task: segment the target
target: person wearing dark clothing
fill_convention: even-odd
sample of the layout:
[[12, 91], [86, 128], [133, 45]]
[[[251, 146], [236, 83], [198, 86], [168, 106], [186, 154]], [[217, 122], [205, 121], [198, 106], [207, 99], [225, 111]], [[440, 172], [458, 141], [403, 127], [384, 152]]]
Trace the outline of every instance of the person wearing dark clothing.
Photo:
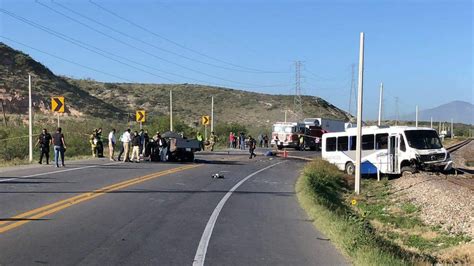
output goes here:
[[248, 141], [250, 157], [248, 158], [251, 159], [254, 157], [256, 157], [256, 154], [254, 153], [257, 143], [257, 141], [253, 138], [250, 136], [249, 137], [249, 141]]
[[97, 156], [98, 158], [102, 158], [104, 157], [103, 153], [104, 147], [103, 149], [102, 132], [102, 128], [99, 128], [97, 131], [96, 137], [97, 139]]
[[140, 136], [137, 131], [135, 131], [131, 141], [132, 146], [132, 150], [131, 161], [134, 161], [138, 163], [140, 160], [139, 150], [140, 146]]
[[268, 135], [265, 135], [264, 138], [264, 147], [266, 148], [270, 147], [268, 146], [269, 142], [269, 139]]
[[45, 156], [46, 164], [49, 164], [49, 159], [50, 145], [52, 142], [52, 137], [47, 131], [47, 129], [43, 129], [41, 134], [39, 136], [36, 145], [39, 145], [41, 154], [40, 155], [39, 164], [42, 164], [43, 156]]
[[148, 134], [148, 132], [146, 129], [143, 134], [142, 140], [143, 140], [141, 144], [142, 144], [142, 148], [141, 153], [144, 157], [146, 153], [146, 148], [148, 145], [150, 138]]
[[241, 150], [245, 150], [245, 140], [246, 138], [244, 133], [242, 133], [244, 132], [240, 133], [239, 142], [240, 140], [240, 148]]
[[64, 160], [64, 155], [66, 148], [66, 144], [64, 139], [64, 135], [62, 133], [62, 129], [59, 127], [52, 137], [52, 142], [54, 146], [54, 151], [56, 167], [59, 167], [59, 157], [61, 157], [61, 162], [63, 167], [65, 167]]

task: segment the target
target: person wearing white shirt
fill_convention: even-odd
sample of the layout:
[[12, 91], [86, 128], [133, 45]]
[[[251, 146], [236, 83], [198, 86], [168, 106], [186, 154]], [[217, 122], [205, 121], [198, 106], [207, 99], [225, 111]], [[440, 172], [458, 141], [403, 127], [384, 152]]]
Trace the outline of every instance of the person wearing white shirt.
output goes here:
[[[129, 157], [130, 143], [131, 140], [130, 129], [127, 129], [123, 134], [121, 140], [123, 144], [124, 152], [125, 153], [123, 162], [128, 162], [130, 161]], [[120, 153], [119, 157], [119, 159], [121, 155]]]
[[111, 161], [115, 161], [114, 156], [113, 157], [116, 143], [116, 139], [115, 134], [116, 130], [115, 129], [111, 129], [113, 130], [109, 133], [108, 138], [109, 153], [109, 157]]

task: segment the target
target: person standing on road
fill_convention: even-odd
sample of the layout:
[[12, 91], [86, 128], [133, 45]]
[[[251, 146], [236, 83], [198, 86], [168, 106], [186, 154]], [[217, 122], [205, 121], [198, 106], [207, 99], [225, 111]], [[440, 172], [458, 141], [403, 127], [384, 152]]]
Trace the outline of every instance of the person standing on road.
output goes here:
[[265, 134], [264, 139], [264, 147], [266, 148], [270, 147], [268, 146], [269, 142], [269, 138], [267, 134]]
[[64, 135], [62, 133], [62, 129], [59, 127], [56, 132], [52, 137], [52, 141], [54, 146], [54, 151], [56, 167], [60, 168], [59, 167], [59, 157], [61, 157], [62, 168], [63, 167], [65, 167], [64, 159], [64, 155], [66, 148], [66, 144], [64, 139]]
[[92, 133], [89, 138], [89, 142], [91, 146], [91, 150], [92, 154], [93, 157], [97, 157], [97, 145], [98, 141], [97, 136], [97, 129], [94, 129]]
[[116, 144], [116, 139], [115, 134], [116, 130], [115, 129], [111, 129], [113, 130], [109, 133], [108, 138], [109, 156], [110, 161], [115, 161], [114, 156], [114, 152]]
[[135, 162], [138, 163], [140, 162], [140, 154], [139, 156], [140, 148], [140, 141], [141, 137], [137, 131], [135, 131], [133, 135], [133, 137], [131, 141], [132, 145], [132, 152], [131, 159], [129, 159], [133, 162], [135, 158]]
[[44, 157], [45, 155], [46, 164], [49, 164], [49, 160], [50, 144], [52, 143], [52, 139], [51, 135], [47, 132], [47, 129], [43, 129], [41, 134], [39, 136], [37, 141], [36, 146], [40, 145], [40, 153], [41, 151], [39, 162], [37, 163], [42, 164], [43, 155]]
[[200, 142], [199, 143], [201, 151], [204, 151], [204, 142], [203, 144], [204, 139], [202, 134], [200, 133], [202, 132], [197, 132], [196, 139], [196, 140]]
[[97, 156], [98, 158], [102, 158], [104, 157], [103, 153], [104, 147], [103, 148], [102, 134], [102, 128], [99, 128], [97, 131], [96, 137], [97, 139]]
[[259, 134], [258, 137], [259, 147], [262, 148], [263, 146], [263, 134]]
[[233, 144], [234, 140], [235, 137], [233, 132], [230, 132], [229, 137], [229, 148], [233, 148]]
[[[121, 140], [123, 144], [124, 153], [124, 158], [123, 162], [130, 162], [129, 156], [130, 144], [131, 140], [130, 129], [127, 129], [123, 134]], [[121, 154], [120, 152], [119, 157], [121, 157], [122, 153]]]
[[244, 133], [242, 131], [240, 134], [240, 146], [241, 150], [245, 150], [246, 145], [245, 144], [245, 140], [246, 138]]
[[248, 158], [251, 159], [254, 157], [256, 157], [256, 154], [254, 152], [256, 148], [257, 143], [256, 140], [249, 135], [249, 141], [248, 141], [250, 157]]
[[165, 139], [160, 135], [158, 135], [158, 141], [157, 141], [159, 149], [160, 155], [160, 159], [162, 162], [166, 162], [167, 159], [168, 145]]
[[210, 150], [213, 151], [214, 149], [214, 147], [217, 141], [218, 141], [217, 134], [216, 136], [214, 132], [211, 132], [210, 139]]

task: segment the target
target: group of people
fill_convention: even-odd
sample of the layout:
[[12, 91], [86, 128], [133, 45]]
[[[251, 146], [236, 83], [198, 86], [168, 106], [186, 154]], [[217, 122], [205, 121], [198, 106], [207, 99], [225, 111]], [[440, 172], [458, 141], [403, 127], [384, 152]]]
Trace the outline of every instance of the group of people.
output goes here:
[[[248, 147], [250, 147], [250, 140], [251, 136], [246, 137], [245, 133], [241, 132], [237, 135], [235, 133], [231, 132], [230, 131], [229, 138], [229, 148], [239, 149], [244, 150]], [[264, 147], [268, 148], [269, 143], [269, 139], [268, 135], [259, 134], [258, 139], [259, 147]], [[258, 140], [252, 139], [256, 141]]]
[[[134, 131], [132, 134], [131, 129], [126, 129], [117, 139], [115, 128], [109, 132], [107, 140], [108, 142], [109, 158], [111, 161], [138, 162], [141, 160], [166, 161], [169, 148], [166, 139], [161, 136], [159, 131], [151, 138], [146, 130]], [[54, 160], [56, 167], [60, 167], [59, 160], [61, 158], [61, 166], [65, 167], [64, 160], [64, 156], [66, 149], [66, 144], [60, 126], [52, 136], [46, 129], [43, 129], [37, 140], [36, 146], [40, 147], [40, 155], [39, 164], [43, 164], [43, 158], [45, 158], [47, 164], [49, 164], [49, 158], [50, 146], [53, 146], [54, 156]], [[247, 138], [243, 132], [236, 135], [230, 131], [229, 140], [229, 146], [232, 148], [238, 148], [244, 150], [248, 147], [250, 154], [250, 159], [256, 156], [255, 151], [257, 145], [257, 141], [249, 135]], [[104, 147], [102, 136], [102, 128], [94, 129], [89, 138], [92, 156], [100, 158], [103, 157]], [[217, 135], [212, 131], [210, 137], [206, 144], [212, 152], [218, 140]], [[268, 147], [268, 136], [260, 134], [258, 138], [261, 147]], [[201, 133], [197, 132], [196, 139], [200, 142], [201, 150], [204, 150], [204, 139]], [[119, 141], [120, 143], [120, 149], [117, 157], [114, 156]]]
[[49, 164], [50, 155], [49, 157], [50, 150], [50, 146], [53, 145], [54, 156], [54, 160], [56, 167], [60, 168], [59, 159], [61, 159], [61, 167], [65, 167], [64, 159], [64, 155], [66, 150], [66, 145], [64, 137], [62, 133], [62, 128], [58, 127], [55, 133], [52, 135], [44, 128], [39, 136], [35, 146], [40, 146], [40, 158], [38, 163], [41, 164], [43, 163], [43, 156], [45, 159], [47, 164]]
[[[116, 148], [117, 140], [116, 135], [115, 137], [116, 130], [113, 128], [108, 137], [109, 145], [109, 155], [111, 162], [116, 160], [126, 162], [139, 162], [142, 160], [167, 161], [168, 144], [158, 131], [151, 139], [147, 130], [134, 131], [132, 134], [130, 129], [126, 129], [118, 139], [121, 144], [119, 153], [117, 159], [115, 159], [114, 154]], [[124, 156], [122, 161], [122, 155]]]

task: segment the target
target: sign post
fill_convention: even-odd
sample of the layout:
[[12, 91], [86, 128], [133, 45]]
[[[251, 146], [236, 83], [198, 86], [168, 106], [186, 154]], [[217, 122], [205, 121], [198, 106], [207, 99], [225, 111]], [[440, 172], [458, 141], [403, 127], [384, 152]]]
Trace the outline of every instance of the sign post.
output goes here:
[[51, 106], [53, 112], [56, 112], [57, 116], [57, 126], [59, 129], [60, 125], [60, 113], [64, 113], [65, 109], [65, 98], [62, 96], [54, 96], [56, 97], [52, 97], [52, 101]]

